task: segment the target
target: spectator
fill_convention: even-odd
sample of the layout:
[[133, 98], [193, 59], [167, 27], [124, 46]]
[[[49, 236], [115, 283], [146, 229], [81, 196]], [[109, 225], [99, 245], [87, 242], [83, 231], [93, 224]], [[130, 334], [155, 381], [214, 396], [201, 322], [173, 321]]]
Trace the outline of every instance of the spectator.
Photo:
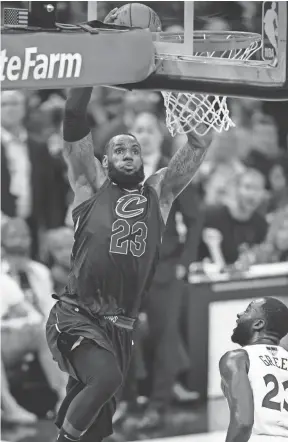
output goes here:
[[[16, 304], [25, 304], [26, 312], [32, 312], [34, 316], [38, 318], [37, 321], [30, 326], [29, 318], [23, 317], [19, 326], [12, 334], [11, 330], [7, 336], [2, 334], [2, 347], [5, 351], [4, 366], [6, 362], [10, 367], [10, 360], [20, 362], [21, 358], [25, 353], [32, 352], [37, 352], [41, 364], [51, 388], [57, 392], [60, 401], [65, 395], [65, 376], [52, 361], [46, 342], [44, 326], [53, 303], [52, 297], [53, 289], [51, 276], [49, 270], [42, 264], [31, 260], [29, 256], [29, 252], [31, 241], [28, 228], [25, 222], [21, 219], [11, 219], [2, 226], [1, 239], [5, 259], [3, 265], [9, 273], [9, 277], [13, 282], [12, 286], [17, 288], [18, 293], [21, 295]], [[9, 290], [0, 294], [4, 300], [4, 305], [9, 294]], [[34, 334], [39, 335], [39, 338], [33, 339]], [[6, 319], [11, 319], [10, 313]], [[7, 323], [7, 327], [10, 328], [10, 323]], [[18, 342], [13, 344], [13, 339]], [[43, 367], [44, 361], [47, 367]], [[29, 333], [31, 338], [26, 337]]]
[[4, 260], [9, 269], [9, 273], [21, 288], [26, 295], [26, 297], [36, 310], [46, 319], [53, 304], [51, 296], [53, 292], [53, 288], [51, 276], [47, 267], [35, 261], [31, 260], [30, 256], [31, 238], [29, 230], [26, 223], [20, 218], [16, 219], [10, 219], [2, 226], [1, 237], [1, 244], [4, 251]]
[[51, 161], [54, 187], [58, 190], [53, 194], [53, 207], [54, 211], [53, 218], [53, 227], [57, 228], [64, 224], [69, 204], [72, 199], [71, 189], [68, 182], [67, 167], [62, 155], [63, 145], [62, 130], [62, 126], [64, 103], [65, 101], [58, 95], [54, 94], [49, 96], [49, 99], [42, 104], [40, 110], [46, 116], [47, 126], [46, 124], [48, 134], [47, 145]]
[[[189, 185], [175, 201], [172, 207], [166, 226], [161, 251], [161, 256], [154, 279], [145, 303], [145, 309], [148, 319], [149, 332], [146, 343], [146, 360], [151, 386], [150, 403], [143, 417], [139, 423], [139, 429], [146, 429], [161, 426], [173, 396], [173, 387], [179, 374], [189, 368], [189, 361], [179, 332], [179, 322], [183, 297], [183, 287], [181, 282], [177, 280], [176, 273], [179, 278], [185, 278], [189, 265], [196, 257], [201, 228], [201, 220], [199, 216], [199, 209], [200, 203], [197, 191], [193, 185]], [[166, 167], [168, 160], [161, 154], [161, 147], [163, 139], [162, 127], [154, 113], [144, 112], [138, 114], [131, 129], [141, 145], [144, 164], [144, 172], [146, 178], [162, 167]], [[184, 224], [187, 232], [184, 239], [179, 237], [179, 215]]]
[[261, 172], [254, 169], [247, 169], [241, 174], [235, 177], [234, 190], [234, 199], [230, 198], [222, 205], [207, 206], [204, 210], [204, 226], [202, 234], [202, 240], [199, 253], [201, 259], [208, 257], [222, 268], [227, 264], [233, 264], [238, 258], [242, 247], [246, 245], [251, 246], [255, 244], [259, 244], [264, 241], [267, 231], [267, 223], [263, 215], [257, 212], [258, 209], [266, 194], [265, 187], [265, 179]]
[[[237, 125], [233, 130], [234, 134], [236, 131], [237, 137], [239, 128], [242, 129], [251, 129], [255, 113], [256, 114], [260, 114], [262, 111], [262, 102], [257, 100], [253, 100], [245, 98], [237, 98], [237, 100], [233, 99], [229, 99], [230, 114], [234, 123]], [[247, 138], [244, 143], [248, 145], [241, 146], [241, 150], [244, 149], [244, 152], [249, 145], [251, 139]], [[251, 138], [251, 134], [249, 134], [250, 138]]]
[[280, 209], [275, 213], [264, 242], [258, 246], [255, 246], [243, 252], [238, 259], [239, 264], [243, 267], [244, 266], [248, 267], [253, 264], [257, 264], [283, 262], [288, 261], [288, 204], [286, 206]]
[[283, 262], [284, 261], [288, 261], [288, 203], [286, 206], [279, 210], [271, 224], [267, 237], [267, 242], [271, 244], [275, 255], [274, 262], [277, 261]]
[[92, 136], [96, 150], [95, 154], [102, 158], [105, 146], [108, 141], [111, 133], [113, 136], [122, 133], [122, 128], [127, 128], [126, 119], [126, 111], [124, 91], [110, 89], [108, 88], [94, 88], [89, 107], [90, 125], [92, 129]]
[[74, 240], [74, 233], [72, 229], [67, 227], [62, 227], [60, 228], [51, 230], [48, 235], [47, 242], [48, 251], [50, 256], [50, 266], [53, 279], [54, 283], [54, 288], [56, 293], [60, 293], [67, 283], [67, 280], [70, 269], [70, 260], [71, 252]]
[[26, 116], [25, 97], [21, 91], [5, 91], [1, 93], [2, 124], [1, 131], [1, 148], [2, 152], [1, 171], [1, 211], [6, 215], [12, 217], [20, 217], [28, 223], [32, 237], [32, 254], [35, 258], [38, 254], [40, 232], [53, 226], [53, 215], [54, 211], [53, 194], [56, 190], [53, 180], [51, 160], [46, 145], [32, 137], [25, 127], [24, 122]]
[[[196, 259], [197, 247], [199, 242], [201, 229], [200, 203], [197, 191], [191, 184], [174, 202], [167, 222], [162, 244], [160, 261], [157, 268], [155, 276], [146, 299], [145, 308], [148, 318], [149, 333], [146, 345], [147, 352], [146, 359], [150, 376], [151, 388], [149, 405], [143, 417], [139, 423], [139, 429], [149, 429], [162, 426], [173, 397], [173, 388], [179, 375], [189, 369], [189, 360], [180, 333], [179, 324], [184, 291], [182, 283], [178, 279], [185, 278], [189, 264]], [[181, 244], [177, 227], [176, 220], [180, 215], [187, 233], [183, 244]]]
[[164, 137], [162, 131], [161, 123], [156, 114], [151, 111], [145, 111], [139, 113], [135, 118], [130, 130], [137, 139], [141, 146], [141, 151], [143, 159], [145, 179], [147, 178], [158, 170], [164, 167], [168, 164], [168, 159], [162, 155], [162, 151], [161, 148]]
[[284, 157], [281, 160], [275, 161], [274, 165], [270, 169], [268, 178], [269, 180], [269, 186], [271, 190], [270, 199], [268, 209], [269, 213], [276, 211], [276, 210], [286, 206], [288, 203], [288, 159]]
[[[0, 274], [1, 300], [1, 332], [2, 348], [5, 349], [5, 335], [8, 331], [15, 330], [24, 324], [23, 317], [26, 317], [27, 323], [32, 324], [39, 319], [39, 315], [29, 309], [26, 304], [19, 306], [23, 300], [22, 294], [17, 285], [10, 276], [6, 275]], [[29, 412], [19, 405], [11, 393], [2, 356], [1, 353], [1, 388], [2, 418], [4, 422], [23, 424], [30, 424], [36, 422], [37, 419], [35, 415]], [[15, 319], [15, 309], [18, 313]]]
[[10, 276], [2, 273], [0, 277], [1, 301], [1, 396], [3, 408], [3, 413], [2, 418], [7, 422], [15, 424], [30, 424], [36, 422], [36, 416], [26, 410], [18, 404], [10, 392], [9, 381], [9, 371], [22, 363], [25, 356], [29, 353], [36, 354], [50, 386], [58, 395], [59, 401], [63, 400], [65, 391], [63, 391], [64, 379], [64, 375], [59, 370], [56, 364], [52, 359], [46, 341], [44, 324], [45, 322], [43, 316], [36, 310], [30, 302], [26, 300], [26, 296], [14, 279]]
[[204, 200], [206, 205], [219, 205], [224, 204], [232, 197], [231, 190], [231, 184], [235, 176], [235, 171], [227, 164], [220, 164], [210, 171], [209, 175], [204, 182]]
[[213, 142], [211, 146], [213, 148], [207, 154], [205, 161], [213, 167], [224, 164], [229, 166], [235, 173], [243, 171], [243, 166], [240, 160], [241, 152], [243, 148], [239, 143], [237, 135], [234, 130], [230, 130], [230, 131], [219, 134], [213, 134]]
[[250, 150], [244, 160], [245, 164], [249, 167], [257, 169], [266, 177], [266, 185], [269, 186], [268, 176], [276, 160], [280, 158], [281, 154], [278, 141], [278, 130], [272, 117], [261, 113], [256, 113], [252, 119], [252, 125], [250, 146]]
[[229, 130], [231, 131], [220, 134], [214, 134], [211, 146], [211, 151], [209, 151], [198, 173], [195, 178], [199, 183], [204, 194], [204, 198], [207, 204], [217, 204], [218, 198], [223, 199], [231, 191], [228, 183], [234, 175], [236, 175], [244, 171], [245, 167], [240, 159], [240, 153], [243, 149], [240, 145], [238, 137], [234, 130]]
[[[105, 145], [111, 137], [120, 133], [130, 132], [130, 130], [136, 115], [146, 112], [158, 113], [160, 106], [162, 103], [161, 97], [157, 93], [153, 92], [145, 93], [139, 91], [127, 93], [122, 97], [120, 101], [118, 96], [118, 105], [115, 117], [98, 129], [95, 130], [93, 136], [95, 144], [98, 148], [97, 153], [102, 157]], [[161, 122], [163, 137], [163, 144], [161, 147], [166, 156], [170, 154], [172, 141], [165, 124]], [[111, 94], [106, 97], [110, 100], [114, 98]]]

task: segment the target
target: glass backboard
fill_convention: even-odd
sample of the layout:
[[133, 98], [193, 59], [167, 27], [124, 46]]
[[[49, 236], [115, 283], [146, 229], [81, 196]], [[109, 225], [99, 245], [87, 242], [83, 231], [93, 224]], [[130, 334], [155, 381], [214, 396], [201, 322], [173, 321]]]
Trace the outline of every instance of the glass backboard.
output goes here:
[[[154, 2], [140, 2], [149, 6], [158, 14], [162, 24], [162, 33], [154, 34], [155, 45], [161, 64], [157, 71], [148, 81], [143, 83], [143, 87], [159, 89], [161, 85], [176, 90], [186, 90], [198, 84], [198, 90], [208, 87], [210, 93], [214, 86], [223, 86], [227, 85], [232, 89], [236, 85], [259, 88], [260, 97], [265, 93], [260, 92], [261, 88], [272, 91], [276, 88], [284, 88], [287, 84], [287, 2], [237, 1], [220, 2], [206, 1], [188, 1], [170, 2], [156, 1]], [[259, 37], [257, 49], [249, 61], [230, 61], [227, 55], [219, 59], [219, 55], [224, 46], [224, 41], [230, 33], [232, 36], [234, 32], [238, 32], [242, 39], [241, 45], [245, 47], [246, 33]], [[103, 21], [109, 10], [131, 2], [88, 2], [89, 19], [97, 18]], [[207, 57], [207, 52], [198, 50], [203, 42], [203, 35], [213, 37], [214, 44], [220, 53], [215, 53], [212, 60]], [[278, 92], [277, 99], [281, 99]]]
[[[178, 55], [189, 54], [193, 53], [193, 13], [194, 11], [193, 2], [188, 2], [180, 1], [176, 2], [172, 1], [166, 2], [157, 1], [144, 2], [140, 2], [146, 5], [153, 9], [158, 15], [162, 24], [162, 30], [164, 34], [175, 33], [181, 37], [170, 40], [168, 36], [168, 41], [159, 37], [159, 41], [155, 42], [156, 46], [160, 53], [168, 54], [172, 53]], [[135, 2], [100, 2], [96, 2], [88, 2], [88, 18], [96, 18], [99, 20], [103, 21], [108, 12], [116, 7], [120, 8], [122, 5]], [[154, 37], [157, 41], [157, 36]]]

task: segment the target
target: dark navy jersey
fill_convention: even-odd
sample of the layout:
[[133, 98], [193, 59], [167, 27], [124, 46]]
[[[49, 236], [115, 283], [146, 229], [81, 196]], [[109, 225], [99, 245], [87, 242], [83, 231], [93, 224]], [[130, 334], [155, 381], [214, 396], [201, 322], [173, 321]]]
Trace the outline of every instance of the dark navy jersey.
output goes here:
[[93, 315], [101, 314], [122, 315], [133, 317], [137, 316], [143, 296], [150, 284], [158, 261], [162, 234], [164, 225], [160, 211], [157, 194], [151, 186], [145, 185], [137, 190], [126, 190], [107, 179], [99, 191], [89, 199], [74, 209], [73, 216], [75, 233], [71, 259], [71, 268], [65, 293], [75, 299], [79, 305]]

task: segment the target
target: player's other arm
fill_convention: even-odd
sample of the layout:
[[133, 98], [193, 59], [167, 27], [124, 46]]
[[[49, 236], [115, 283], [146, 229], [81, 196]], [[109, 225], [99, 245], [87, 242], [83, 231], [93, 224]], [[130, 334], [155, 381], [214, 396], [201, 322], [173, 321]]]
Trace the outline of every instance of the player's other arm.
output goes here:
[[192, 180], [195, 174], [202, 162], [204, 158], [211, 141], [211, 135], [207, 134], [206, 136], [200, 137], [196, 133], [192, 132], [187, 135], [187, 143], [176, 152], [168, 164], [167, 168], [162, 169], [148, 179], [146, 184], [149, 184], [156, 189], [159, 199], [160, 207], [164, 221], [166, 222], [174, 199], [183, 191]]
[[68, 167], [68, 173], [69, 181], [75, 195], [74, 206], [77, 206], [90, 197], [101, 187], [105, 179], [105, 173], [100, 162], [95, 158], [93, 144], [89, 126], [87, 122], [87, 107], [91, 98], [92, 88], [77, 88], [69, 91], [65, 107], [63, 127], [64, 146], [63, 151], [63, 155]]
[[248, 377], [249, 363], [249, 359], [246, 351], [241, 349], [228, 352], [220, 360], [219, 366], [221, 377], [221, 385], [224, 393], [227, 399], [230, 411], [230, 421], [225, 442], [248, 442], [251, 435], [254, 419], [254, 404], [252, 391]]

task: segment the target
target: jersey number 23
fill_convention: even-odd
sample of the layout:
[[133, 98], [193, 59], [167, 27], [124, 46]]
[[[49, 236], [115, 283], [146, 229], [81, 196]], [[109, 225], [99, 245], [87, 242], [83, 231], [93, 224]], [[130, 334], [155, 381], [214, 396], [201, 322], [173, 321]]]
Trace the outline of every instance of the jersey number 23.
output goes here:
[[[146, 247], [146, 242], [148, 231], [147, 225], [143, 221], [138, 221], [131, 226], [126, 219], [117, 219], [112, 226], [112, 232], [115, 232], [111, 235], [110, 246], [110, 253], [114, 253], [118, 254], [127, 255], [130, 251], [135, 257], [139, 257], [144, 254]], [[132, 239], [128, 238], [132, 236]]]
[[288, 412], [288, 404], [285, 399], [281, 401], [275, 400], [276, 396], [280, 393], [280, 397], [284, 396], [286, 390], [288, 390], [288, 381], [282, 382], [284, 383], [279, 383], [276, 377], [272, 374], [268, 374], [264, 376], [264, 381], [266, 386], [271, 383], [272, 384], [272, 388], [265, 396], [262, 403], [262, 406], [269, 409], [280, 411], [283, 409]]

